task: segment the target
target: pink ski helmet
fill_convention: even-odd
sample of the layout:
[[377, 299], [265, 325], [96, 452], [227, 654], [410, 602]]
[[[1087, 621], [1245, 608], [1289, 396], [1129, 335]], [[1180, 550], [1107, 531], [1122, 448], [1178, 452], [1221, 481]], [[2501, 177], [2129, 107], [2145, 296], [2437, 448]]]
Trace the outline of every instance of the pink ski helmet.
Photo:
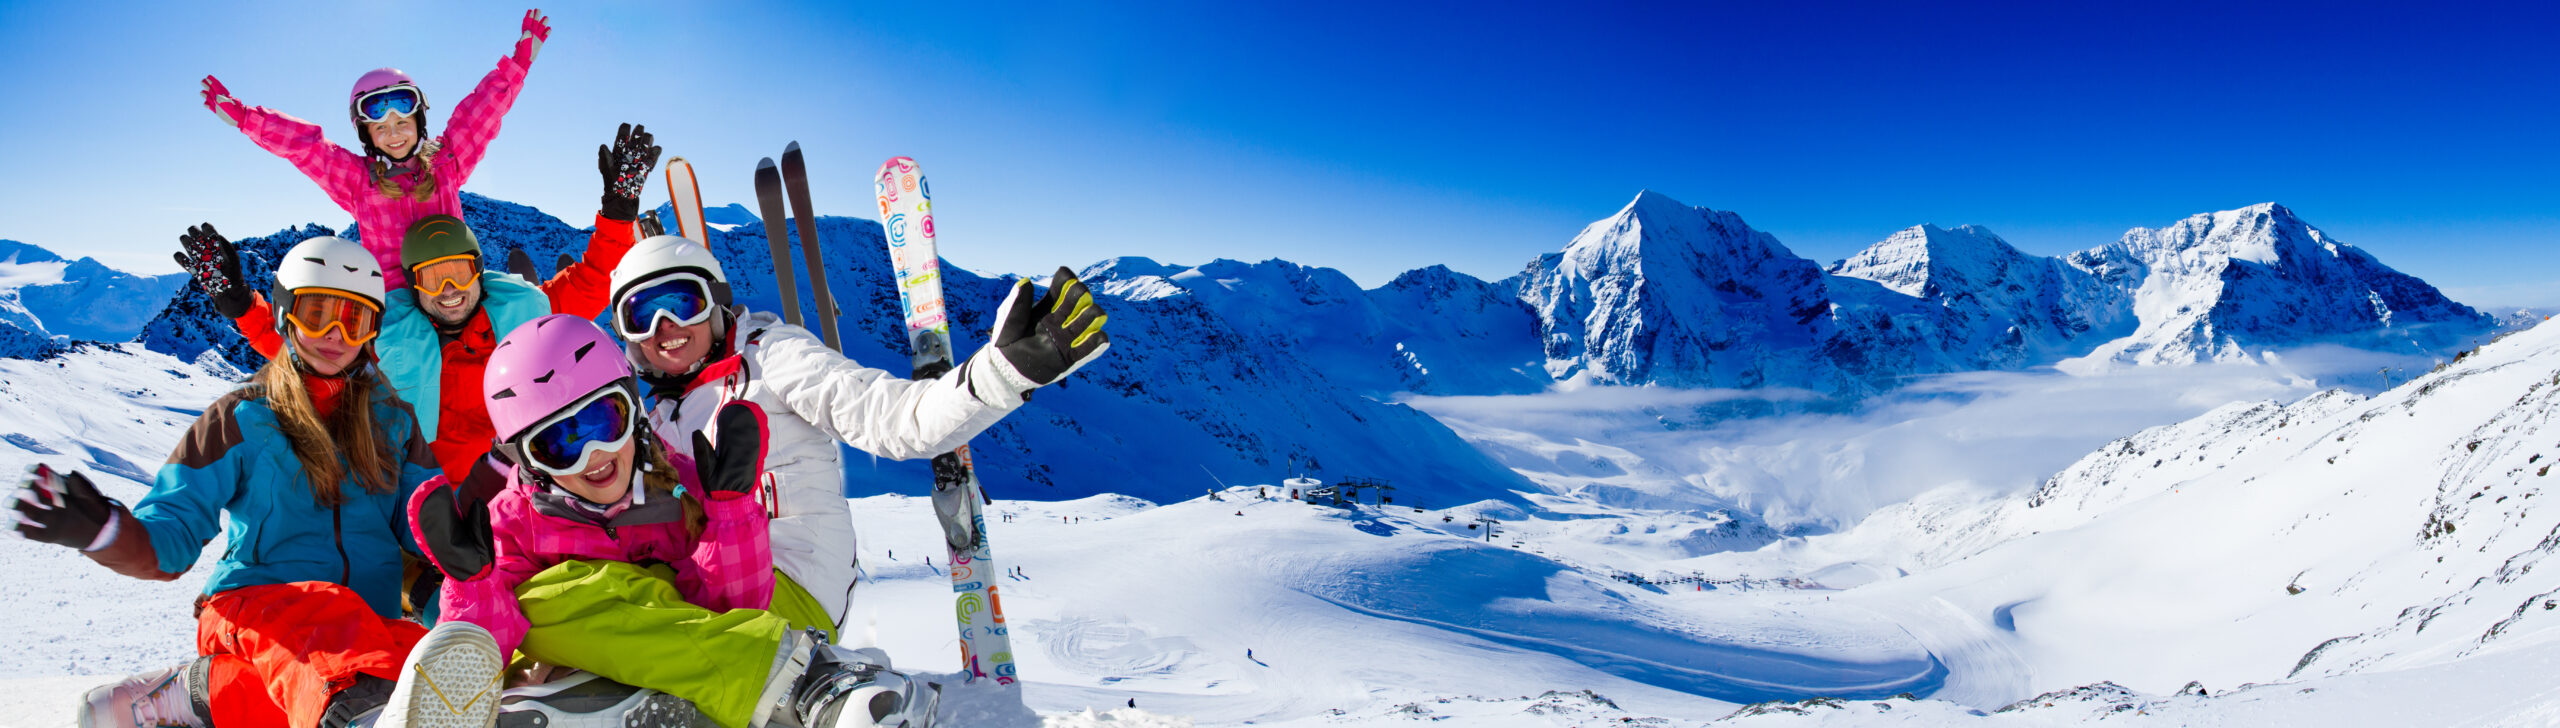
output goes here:
[[393, 87], [404, 86], [417, 93], [420, 110], [425, 107], [425, 97], [408, 74], [396, 68], [384, 67], [367, 72], [356, 81], [350, 92], [349, 103], [351, 118], [361, 121], [363, 116], [356, 103], [369, 93]]
[[483, 376], [486, 403], [497, 438], [508, 443], [522, 436], [527, 429], [602, 390], [619, 386], [630, 388], [634, 407], [638, 405], [633, 373], [612, 336], [588, 320], [565, 314], [553, 314], [530, 320], [506, 335], [491, 353]]

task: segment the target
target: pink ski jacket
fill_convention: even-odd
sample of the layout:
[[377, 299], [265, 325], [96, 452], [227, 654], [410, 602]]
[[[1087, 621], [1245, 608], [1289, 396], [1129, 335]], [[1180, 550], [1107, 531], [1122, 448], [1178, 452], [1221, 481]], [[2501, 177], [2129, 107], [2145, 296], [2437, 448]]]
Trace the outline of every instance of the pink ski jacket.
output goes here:
[[261, 148], [283, 158], [320, 186], [332, 200], [356, 219], [361, 243], [379, 259], [388, 290], [408, 286], [406, 270], [401, 264], [400, 246], [408, 226], [424, 216], [441, 214], [464, 217], [458, 192], [480, 162], [519, 93], [529, 68], [511, 56], [502, 58], [470, 94], [451, 107], [451, 113], [430, 118], [443, 128], [429, 163], [438, 187], [426, 201], [384, 197], [375, 186], [366, 155], [326, 141], [321, 126], [265, 107], [245, 107], [237, 128]]
[[549, 502], [558, 497], [541, 495], [543, 486], [511, 474], [507, 487], [489, 503], [495, 550], [495, 563], [483, 577], [466, 581], [446, 580], [440, 590], [441, 619], [466, 621], [489, 630], [504, 653], [513, 654], [530, 628], [515, 595], [516, 588], [543, 570], [566, 561], [599, 560], [635, 563], [655, 561], [673, 565], [677, 575], [675, 586], [688, 603], [716, 612], [738, 609], [768, 609], [775, 584], [765, 508], [745, 493], [718, 493], [702, 504], [708, 519], [698, 538], [688, 533], [678, 498], [694, 498], [699, 492], [691, 459], [672, 452], [668, 455], [688, 494], [683, 496], [651, 492], [647, 500], [603, 522]]

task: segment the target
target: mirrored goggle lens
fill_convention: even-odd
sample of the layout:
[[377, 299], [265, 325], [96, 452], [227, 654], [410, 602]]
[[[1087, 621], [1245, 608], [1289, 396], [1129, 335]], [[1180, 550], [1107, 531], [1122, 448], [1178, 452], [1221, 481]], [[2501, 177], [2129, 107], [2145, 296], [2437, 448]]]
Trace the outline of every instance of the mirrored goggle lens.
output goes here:
[[358, 105], [365, 120], [379, 122], [395, 115], [404, 116], [414, 114], [419, 106], [419, 96], [413, 89], [395, 88], [375, 92], [362, 98]]
[[457, 290], [468, 290], [477, 285], [480, 270], [476, 256], [456, 256], [429, 261], [418, 266], [413, 273], [413, 287], [425, 295], [434, 296]]
[[527, 438], [526, 451], [534, 462], [548, 470], [563, 473], [572, 472], [580, 465], [589, 443], [614, 443], [628, 435], [633, 422], [631, 404], [625, 395], [617, 391], [589, 402], [570, 415], [546, 425]]
[[369, 302], [334, 293], [306, 290], [295, 295], [288, 317], [306, 336], [314, 338], [324, 337], [330, 329], [337, 328], [348, 343], [361, 344], [371, 339], [377, 331], [379, 312]]
[[663, 315], [681, 325], [697, 324], [706, 319], [711, 307], [709, 297], [700, 283], [690, 279], [674, 279], [642, 288], [626, 296], [618, 307], [619, 313], [617, 320], [622, 333], [629, 337], [645, 337], [654, 329], [656, 320]]

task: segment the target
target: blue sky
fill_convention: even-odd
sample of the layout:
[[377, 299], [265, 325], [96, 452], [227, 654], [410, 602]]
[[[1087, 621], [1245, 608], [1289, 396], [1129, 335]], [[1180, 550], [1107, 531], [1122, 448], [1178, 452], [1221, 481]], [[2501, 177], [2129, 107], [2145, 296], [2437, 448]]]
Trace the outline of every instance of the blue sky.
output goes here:
[[[893, 154], [918, 157], [933, 180], [946, 255], [976, 271], [1030, 272], [1131, 254], [1177, 263], [1279, 257], [1342, 269], [1367, 286], [1434, 262], [1485, 278], [1505, 277], [1649, 187], [1691, 204], [1733, 210], [1807, 257], [1829, 262], [1914, 223], [1986, 225], [2032, 253], [2054, 254], [2110, 242], [2125, 229], [2270, 200], [2477, 305], [2560, 304], [2560, 153], [2554, 11], [2503, 6], [2413, 9], [2364, 5], [1931, 8], [1915, 4], [1496, 4], [998, 3], [961, 13], [866, 1], [713, 8], [703, 3], [624, 2], [547, 5], [557, 30], [489, 157], [466, 190], [530, 204], [582, 225], [596, 204], [593, 151], [619, 121], [641, 121], [702, 170], [706, 200], [752, 204], [751, 168], [795, 138], [808, 149], [822, 214], [868, 215], [872, 169]], [[512, 45], [521, 4], [364, 2], [285, 7], [15, 3], [1, 6], [0, 235], [147, 271], [175, 270], [165, 255], [184, 226], [207, 219], [238, 235], [347, 218], [296, 173], [215, 120], [196, 102], [196, 78], [217, 74], [244, 100], [321, 122], [337, 142], [355, 143], [340, 109], [352, 78], [377, 65], [404, 67], [440, 102], [456, 101]]]

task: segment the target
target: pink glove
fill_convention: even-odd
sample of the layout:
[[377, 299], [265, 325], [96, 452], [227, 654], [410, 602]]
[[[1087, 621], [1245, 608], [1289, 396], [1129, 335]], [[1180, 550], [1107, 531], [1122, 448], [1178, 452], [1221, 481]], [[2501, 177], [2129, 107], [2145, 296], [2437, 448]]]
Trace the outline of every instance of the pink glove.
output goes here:
[[226, 87], [215, 77], [208, 75], [202, 81], [202, 96], [205, 106], [227, 124], [236, 128], [245, 114], [245, 106], [230, 95]]
[[528, 67], [532, 64], [541, 46], [552, 32], [546, 16], [542, 16], [537, 9], [527, 11], [522, 23], [522, 34], [514, 50], [514, 59], [521, 65]]

